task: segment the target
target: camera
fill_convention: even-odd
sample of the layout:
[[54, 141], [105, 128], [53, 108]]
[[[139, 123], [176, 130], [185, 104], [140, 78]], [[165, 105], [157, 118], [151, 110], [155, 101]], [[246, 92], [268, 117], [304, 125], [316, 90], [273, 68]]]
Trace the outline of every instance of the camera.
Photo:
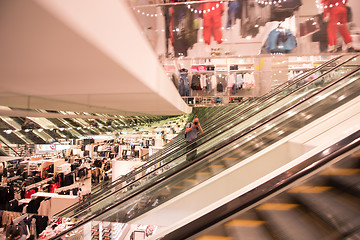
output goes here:
[[198, 124], [197, 120], [196, 122], [194, 122], [195, 125], [199, 125]]

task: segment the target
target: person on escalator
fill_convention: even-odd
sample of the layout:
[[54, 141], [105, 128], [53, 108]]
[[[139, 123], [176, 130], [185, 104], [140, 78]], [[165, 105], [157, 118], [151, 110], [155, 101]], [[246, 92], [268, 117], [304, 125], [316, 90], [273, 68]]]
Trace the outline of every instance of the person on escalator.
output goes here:
[[197, 117], [195, 117], [192, 122], [187, 123], [186, 128], [186, 138], [185, 138], [188, 145], [186, 149], [186, 152], [188, 152], [186, 159], [188, 161], [194, 160], [196, 158], [197, 152], [197, 144], [196, 140], [198, 132], [203, 133], [203, 130]]

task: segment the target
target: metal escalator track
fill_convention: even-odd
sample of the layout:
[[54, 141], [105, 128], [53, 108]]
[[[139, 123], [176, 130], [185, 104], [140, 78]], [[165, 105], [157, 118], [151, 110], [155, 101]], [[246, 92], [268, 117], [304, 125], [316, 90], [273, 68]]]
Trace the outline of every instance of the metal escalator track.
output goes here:
[[[237, 107], [235, 112], [230, 112], [230, 117], [217, 121], [212, 125], [203, 127], [206, 132], [197, 139], [198, 149], [203, 150], [198, 152], [198, 157], [209, 153], [208, 149], [216, 146], [219, 142], [240, 131], [237, 125], [242, 123], [263, 110], [267, 109], [274, 103], [279, 101], [285, 97], [291, 92], [297, 91], [298, 88], [306, 85], [304, 82], [307, 78], [318, 72], [325, 72], [325, 75], [315, 83], [318, 84], [328, 78], [334, 67], [342, 74], [353, 68], [344, 66], [341, 64], [348, 64], [354, 57], [341, 57], [330, 61], [324, 65], [306, 74], [297, 80], [279, 87], [276, 91], [272, 92], [268, 95], [261, 98], [257, 101], [251, 101], [244, 103], [244, 106]], [[124, 179], [120, 179], [115, 182], [108, 188], [102, 189], [91, 198], [89, 204], [95, 204], [106, 198], [108, 196], [119, 190], [119, 186], [124, 189], [129, 186], [142, 174], [141, 184], [148, 181], [150, 179], [166, 169], [179, 165], [180, 169], [183, 164], [183, 158], [189, 152], [188, 147], [184, 144], [183, 136], [181, 141], [179, 139], [179, 145], [171, 149], [167, 149], [165, 155], [144, 165], [136, 172]], [[59, 214], [61, 216], [74, 216], [75, 211], [77, 215], [84, 205], [82, 204], [70, 208]], [[242, 124], [240, 129], [247, 125]], [[216, 125], [220, 122], [222, 126]], [[210, 146], [208, 142], [212, 142]]]
[[[199, 183], [197, 178], [200, 173], [208, 174], [202, 177], [202, 182], [224, 170], [242, 161], [280, 139], [292, 133], [329, 112], [357, 97], [360, 89], [358, 59], [352, 59], [338, 70], [340, 78], [329, 77], [329, 72], [311, 82], [304, 83], [301, 87], [271, 104], [261, 112], [261, 121], [255, 121], [259, 116], [254, 119], [250, 117], [234, 127], [231, 133], [226, 131], [228, 135], [214, 141], [206, 141], [207, 145], [211, 145], [211, 154], [201, 154], [203, 149], [197, 148], [200, 155], [194, 162], [189, 163], [185, 161], [185, 155], [181, 156], [175, 166], [171, 168], [167, 165], [163, 165], [164, 174], [157, 173], [149, 179], [142, 179], [142, 182], [138, 181], [140, 187], [132, 185], [118, 190], [114, 189], [110, 196], [85, 210], [76, 216], [83, 220], [81, 224], [93, 220], [102, 220], [128, 222], [135, 218], [190, 189]], [[333, 99], [339, 99], [334, 103]]]

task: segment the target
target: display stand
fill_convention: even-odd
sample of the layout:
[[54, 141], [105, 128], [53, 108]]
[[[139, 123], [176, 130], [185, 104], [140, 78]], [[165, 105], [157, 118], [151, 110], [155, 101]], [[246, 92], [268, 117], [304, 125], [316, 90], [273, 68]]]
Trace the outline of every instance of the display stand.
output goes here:
[[71, 172], [71, 164], [69, 163], [65, 163], [60, 165], [56, 168], [56, 172], [59, 173], [61, 172], [65, 174], [65, 175]]
[[162, 147], [149, 147], [149, 156], [153, 155], [153, 154], [162, 149], [164, 148]]
[[[65, 163], [65, 160], [63, 159], [59, 159], [55, 158], [57, 159], [45, 160], [43, 160], [42, 165], [42, 169], [46, 168], [51, 165], [53, 165], [54, 169], [54, 175], [58, 174], [57, 173], [57, 170], [59, 166]], [[43, 176], [43, 171], [42, 174]]]
[[141, 161], [122, 161], [112, 160], [112, 181], [114, 181], [118, 178], [122, 176], [127, 174], [127, 173], [140, 166], [145, 163]]
[[34, 198], [41, 197], [50, 198], [50, 208], [48, 212], [50, 217], [57, 213], [74, 204], [78, 202], [79, 200], [78, 196], [65, 195], [61, 195], [54, 193], [41, 192], [37, 192], [37, 193], [32, 194], [31, 199], [36, 199]]

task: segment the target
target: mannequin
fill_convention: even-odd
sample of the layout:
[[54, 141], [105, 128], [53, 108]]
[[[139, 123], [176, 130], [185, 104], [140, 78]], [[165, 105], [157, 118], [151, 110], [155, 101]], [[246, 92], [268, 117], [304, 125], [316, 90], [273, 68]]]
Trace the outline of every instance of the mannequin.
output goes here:
[[346, 6], [347, 0], [322, 0], [323, 5], [324, 9], [324, 13], [323, 18], [325, 22], [328, 22], [327, 32], [328, 34], [328, 52], [336, 52], [336, 34], [338, 30], [347, 46], [347, 52], [353, 52], [355, 51], [352, 45], [352, 39], [350, 35], [349, 31], [347, 27], [347, 11]]

